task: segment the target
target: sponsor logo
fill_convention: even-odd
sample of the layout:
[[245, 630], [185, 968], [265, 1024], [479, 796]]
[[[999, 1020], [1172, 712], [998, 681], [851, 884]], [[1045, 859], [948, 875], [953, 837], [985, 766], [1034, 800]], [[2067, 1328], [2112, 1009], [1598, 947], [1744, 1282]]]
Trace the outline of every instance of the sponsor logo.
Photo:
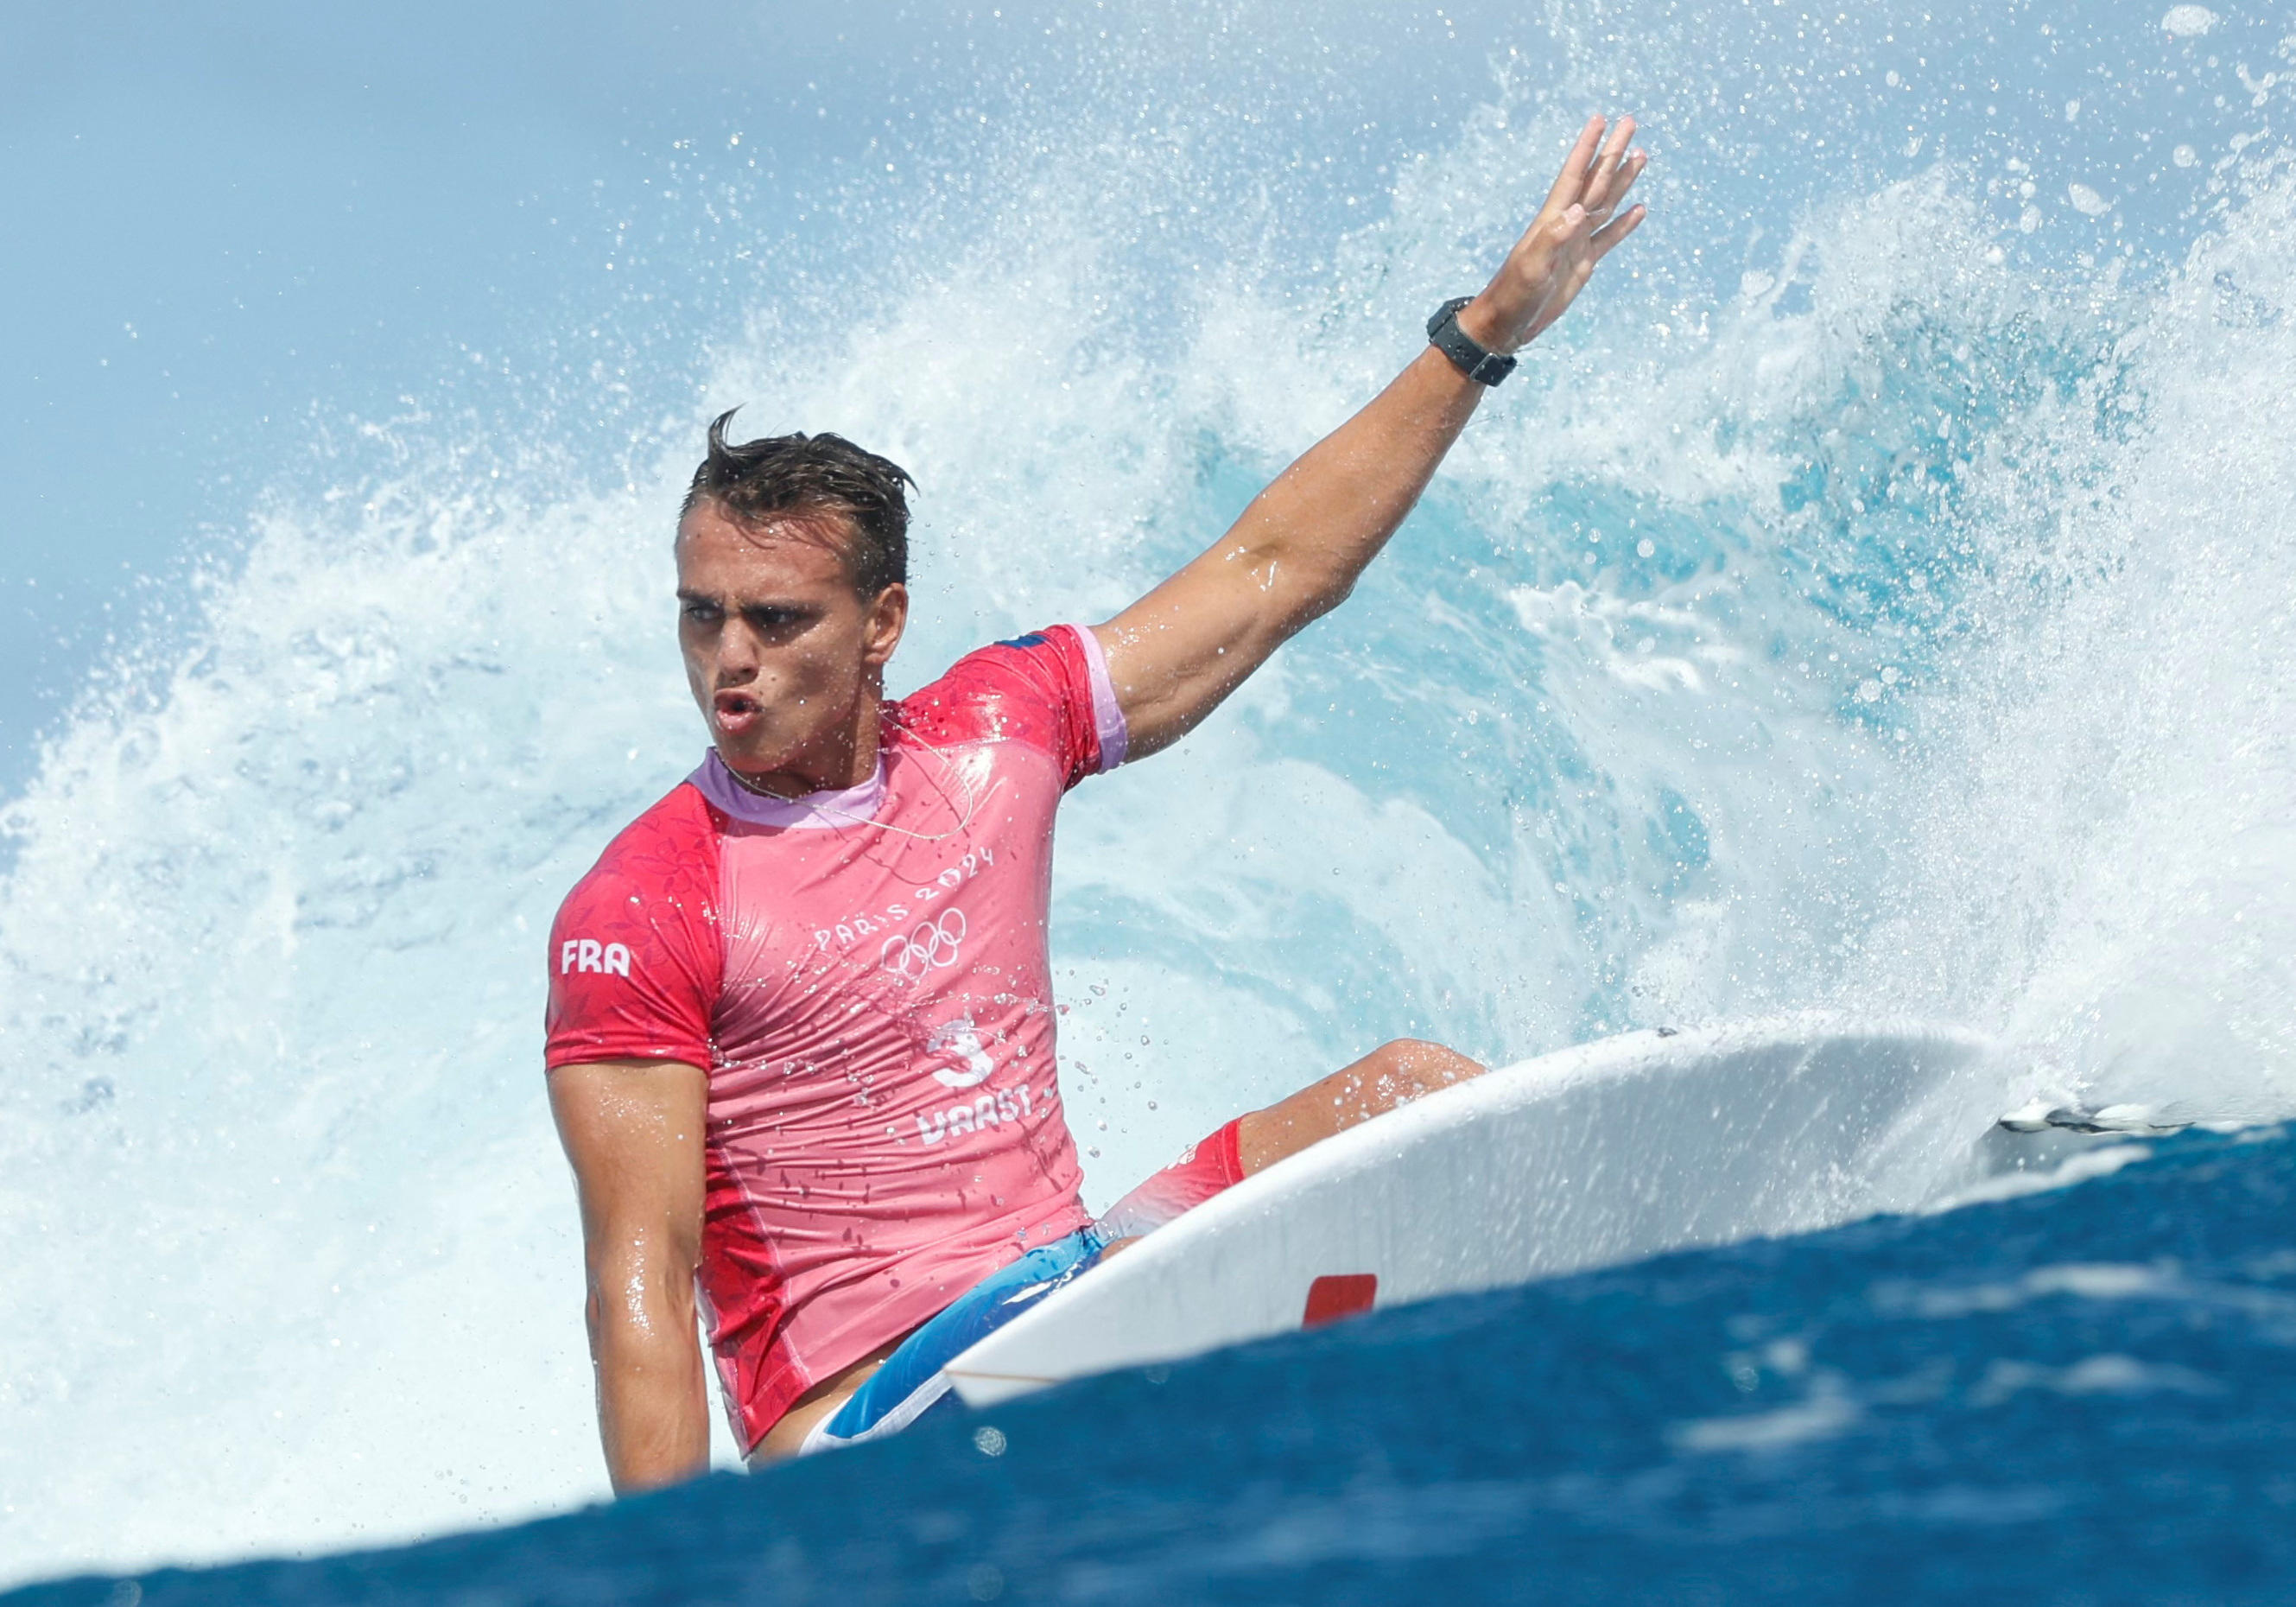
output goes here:
[[968, 1103], [960, 1103], [936, 1112], [917, 1115], [915, 1120], [922, 1143], [928, 1146], [1033, 1116], [1032, 1091], [1025, 1085], [1017, 1088], [983, 1094]]
[[564, 939], [561, 952], [561, 975], [577, 972], [597, 972], [627, 977], [630, 973], [631, 956], [628, 948], [621, 943], [602, 944], [594, 939]]

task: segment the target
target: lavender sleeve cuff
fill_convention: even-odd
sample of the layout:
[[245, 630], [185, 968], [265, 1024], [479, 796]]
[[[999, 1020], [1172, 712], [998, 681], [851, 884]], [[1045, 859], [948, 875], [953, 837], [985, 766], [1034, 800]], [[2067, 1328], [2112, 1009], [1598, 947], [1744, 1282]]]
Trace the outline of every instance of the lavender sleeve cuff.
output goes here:
[[1092, 630], [1084, 625], [1069, 625], [1082, 650], [1088, 669], [1100, 759], [1099, 772], [1111, 771], [1126, 761], [1128, 742], [1128, 726], [1111, 683], [1103, 649]]

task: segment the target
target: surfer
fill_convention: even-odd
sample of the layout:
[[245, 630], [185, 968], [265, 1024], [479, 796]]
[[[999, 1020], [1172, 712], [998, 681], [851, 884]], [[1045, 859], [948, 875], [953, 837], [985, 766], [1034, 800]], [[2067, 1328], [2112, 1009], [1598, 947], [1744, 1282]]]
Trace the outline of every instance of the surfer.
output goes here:
[[1629, 119], [1585, 127], [1538, 216], [1480, 293], [1439, 308], [1425, 348], [1382, 394], [1275, 479], [1212, 547], [1105, 625], [1058, 625], [979, 650], [907, 700], [884, 701], [882, 677], [907, 620], [906, 472], [832, 434], [730, 443], [719, 416], [681, 514], [676, 541], [681, 652], [713, 743], [700, 769], [617, 837], [562, 905], [551, 938], [547, 1061], [553, 1111], [577, 1181], [588, 1270], [588, 1323], [606, 1462], [618, 1491], [656, 1486], [702, 1472], [709, 1448], [697, 1293], [735, 1438], [753, 1462], [898, 1431], [943, 1398], [942, 1365], [1016, 1310], [1132, 1239], [1310, 1143], [1482, 1069], [1441, 1045], [1396, 1041], [1272, 1106], [1237, 1117], [1094, 1220], [1060, 1100], [1046, 941], [1054, 807], [1080, 780], [1177, 742], [1289, 637], [1341, 601], [1409, 511], [1480, 401], [1644, 215], [1623, 201], [1644, 167]]

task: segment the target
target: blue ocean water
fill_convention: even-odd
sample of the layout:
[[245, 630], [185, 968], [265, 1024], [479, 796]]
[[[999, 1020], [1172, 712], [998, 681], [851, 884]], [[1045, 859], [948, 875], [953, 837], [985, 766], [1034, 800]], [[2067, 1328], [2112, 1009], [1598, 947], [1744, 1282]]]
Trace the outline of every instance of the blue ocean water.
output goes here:
[[[555, 902], [615, 829], [692, 767], [701, 741], [670, 650], [667, 532], [705, 419], [738, 402], [754, 428], [838, 428], [918, 474], [918, 619], [893, 668], [903, 690], [982, 639], [1113, 611], [1206, 543], [1267, 477], [1408, 358], [1425, 310], [1485, 274], [1590, 105], [1644, 112], [1653, 222], [1491, 406], [1360, 591], [1177, 751], [1080, 790], [1064, 811], [1054, 910], [1066, 1093], [1099, 1205], [1225, 1118], [1406, 1031], [1506, 1062], [1629, 1026], [1719, 1021], [1806, 1007], [1953, 1023], [1995, 1037], [2036, 1089], [2259, 1131], [2296, 1114], [2296, 176], [2275, 119], [2296, 65], [2274, 11], [1931, 1], [1857, 10], [1612, 4], [1439, 15], [1486, 43], [1488, 71], [1402, 106], [1371, 10], [1054, 6], [996, 61], [957, 60], [859, 164], [773, 176], [771, 124], [675, 143], [582, 273], [628, 281], [617, 311], [482, 352], [381, 417], [325, 409], [168, 612], [102, 660], [0, 823], [0, 1582], [416, 1541], [573, 1510], [601, 1496], [570, 1193], [539, 1090], [540, 938]], [[2284, 1143], [2189, 1138], [2078, 1187], [1436, 1307], [1013, 1408], [996, 1459], [958, 1433], [556, 1521], [536, 1544], [606, 1570], [712, 1524], [750, 1525], [759, 1588], [964, 1588], [1188, 1595], [1199, 1564], [1276, 1599], [1327, 1599], [1404, 1572], [1498, 1592], [1512, 1556], [1617, 1592], [1700, 1543], [1824, 1570], [2041, 1570], [2067, 1601], [2253, 1554], [2287, 1595], [2285, 1553], [2163, 1539], [2285, 1497], [2210, 1412], [2286, 1453], [2270, 1235]], [[274, 1578], [312, 1591], [515, 1554], [512, 1532]], [[1984, 1553], [1945, 1469], [2018, 1472], [2020, 1542]], [[1938, 1108], [1933, 1206], [1963, 1197], [1967, 1092]], [[1075, 1497], [1078, 1528], [996, 1504], [1042, 1487]], [[892, 1510], [945, 1513], [918, 1534], [851, 1524]]]
[[4, 1598], [14, 1607], [367, 1603], [1203, 1603], [1937, 1601], [2281, 1603], [2296, 1585], [2296, 1146], [2277, 1128], [2115, 1147], [2125, 1165], [2071, 1188], [1723, 1249], [1391, 1311], [1179, 1365], [1093, 1380], [977, 1414], [931, 1419], [896, 1441], [513, 1528], [377, 1553], [39, 1587]]

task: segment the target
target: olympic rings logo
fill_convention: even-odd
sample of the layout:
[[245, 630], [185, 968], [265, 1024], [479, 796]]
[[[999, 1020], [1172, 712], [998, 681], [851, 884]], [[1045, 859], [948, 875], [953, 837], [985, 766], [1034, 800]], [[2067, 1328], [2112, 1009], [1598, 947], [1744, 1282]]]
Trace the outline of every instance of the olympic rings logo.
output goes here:
[[887, 939], [881, 951], [881, 962], [886, 971], [912, 982], [923, 980], [933, 969], [954, 966], [967, 930], [963, 911], [950, 907], [936, 919], [921, 924], [906, 937], [897, 935]]

